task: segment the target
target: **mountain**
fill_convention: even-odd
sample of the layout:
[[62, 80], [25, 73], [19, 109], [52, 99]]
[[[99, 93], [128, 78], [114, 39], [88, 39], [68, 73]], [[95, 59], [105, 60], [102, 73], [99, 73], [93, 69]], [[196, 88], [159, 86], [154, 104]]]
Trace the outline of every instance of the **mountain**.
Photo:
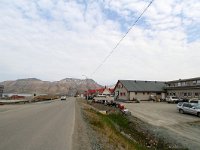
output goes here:
[[34, 94], [32, 93], [41, 94], [57, 94], [64, 95], [62, 94], [75, 95], [73, 94], [77, 92], [81, 93], [87, 90], [88, 89], [92, 89], [101, 88], [102, 86], [95, 82], [95, 81], [91, 79], [87, 79], [81, 80], [83, 79], [67, 78], [63, 79], [59, 81], [49, 82], [51, 81], [44, 81], [34, 78], [28, 78], [26, 79], [20, 79], [12, 81], [5, 81], [0, 83], [2, 85], [4, 85], [4, 93], [18, 93]]

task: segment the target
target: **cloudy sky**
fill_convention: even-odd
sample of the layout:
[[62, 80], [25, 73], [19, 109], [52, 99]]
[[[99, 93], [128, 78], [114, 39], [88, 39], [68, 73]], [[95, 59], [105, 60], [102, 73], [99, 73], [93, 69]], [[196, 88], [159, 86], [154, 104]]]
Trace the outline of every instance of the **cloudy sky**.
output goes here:
[[91, 75], [99, 65], [123, 36], [151, 0], [0, 0], [0, 81], [33, 77], [45, 80], [55, 81], [68, 77], [81, 78], [83, 79], [85, 75], [101, 84], [114, 84], [118, 79], [157, 80], [175, 80], [175, 79], [196, 77], [200, 76], [200, 0], [155, 0], [137, 24], [129, 33], [119, 46], [99, 70], [95, 74]]

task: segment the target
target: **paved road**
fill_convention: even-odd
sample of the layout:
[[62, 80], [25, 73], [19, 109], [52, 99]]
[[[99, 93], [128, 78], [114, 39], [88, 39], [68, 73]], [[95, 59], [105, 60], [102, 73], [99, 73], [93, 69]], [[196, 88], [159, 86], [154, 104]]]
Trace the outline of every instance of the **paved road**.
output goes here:
[[47, 102], [43, 102], [31, 104], [21, 105], [15, 105], [0, 106], [0, 150], [68, 150], [72, 149], [72, 137], [74, 129], [75, 115], [75, 98], [69, 98], [65, 101], [61, 101], [59, 100]]

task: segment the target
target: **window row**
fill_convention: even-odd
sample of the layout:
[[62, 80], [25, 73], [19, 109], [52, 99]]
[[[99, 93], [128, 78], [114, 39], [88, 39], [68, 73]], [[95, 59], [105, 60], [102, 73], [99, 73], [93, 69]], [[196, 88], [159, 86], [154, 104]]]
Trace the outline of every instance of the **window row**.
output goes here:
[[171, 83], [167, 85], [170, 87], [176, 87], [179, 86], [177, 87], [182, 86], [189, 86], [200, 85], [200, 80], [195, 80], [193, 81], [189, 81], [183, 82]]
[[126, 96], [126, 93], [125, 92], [121, 92], [120, 95], [121, 96]]
[[170, 93], [167, 95], [174, 96], [196, 96], [194, 97], [200, 96], [200, 93], [196, 92], [195, 93], [189, 92], [181, 92], [179, 93]]

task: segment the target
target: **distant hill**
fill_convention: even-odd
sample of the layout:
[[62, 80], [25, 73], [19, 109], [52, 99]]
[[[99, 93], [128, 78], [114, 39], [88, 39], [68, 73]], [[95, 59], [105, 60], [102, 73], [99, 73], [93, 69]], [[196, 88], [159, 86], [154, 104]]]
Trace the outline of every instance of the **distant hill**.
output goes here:
[[4, 85], [4, 93], [16, 93], [21, 94], [19, 93], [34, 94], [32, 93], [41, 94], [61, 94], [61, 95], [65, 94], [72, 95], [76, 93], [78, 91], [80, 94], [88, 89], [93, 89], [103, 87], [94, 81], [95, 80], [90, 79], [86, 79], [82, 80], [83, 79], [67, 78], [63, 79], [59, 81], [49, 82], [51, 81], [44, 81], [34, 78], [28, 78], [26, 79], [20, 79], [12, 81], [5, 81], [0, 83], [0, 84]]

